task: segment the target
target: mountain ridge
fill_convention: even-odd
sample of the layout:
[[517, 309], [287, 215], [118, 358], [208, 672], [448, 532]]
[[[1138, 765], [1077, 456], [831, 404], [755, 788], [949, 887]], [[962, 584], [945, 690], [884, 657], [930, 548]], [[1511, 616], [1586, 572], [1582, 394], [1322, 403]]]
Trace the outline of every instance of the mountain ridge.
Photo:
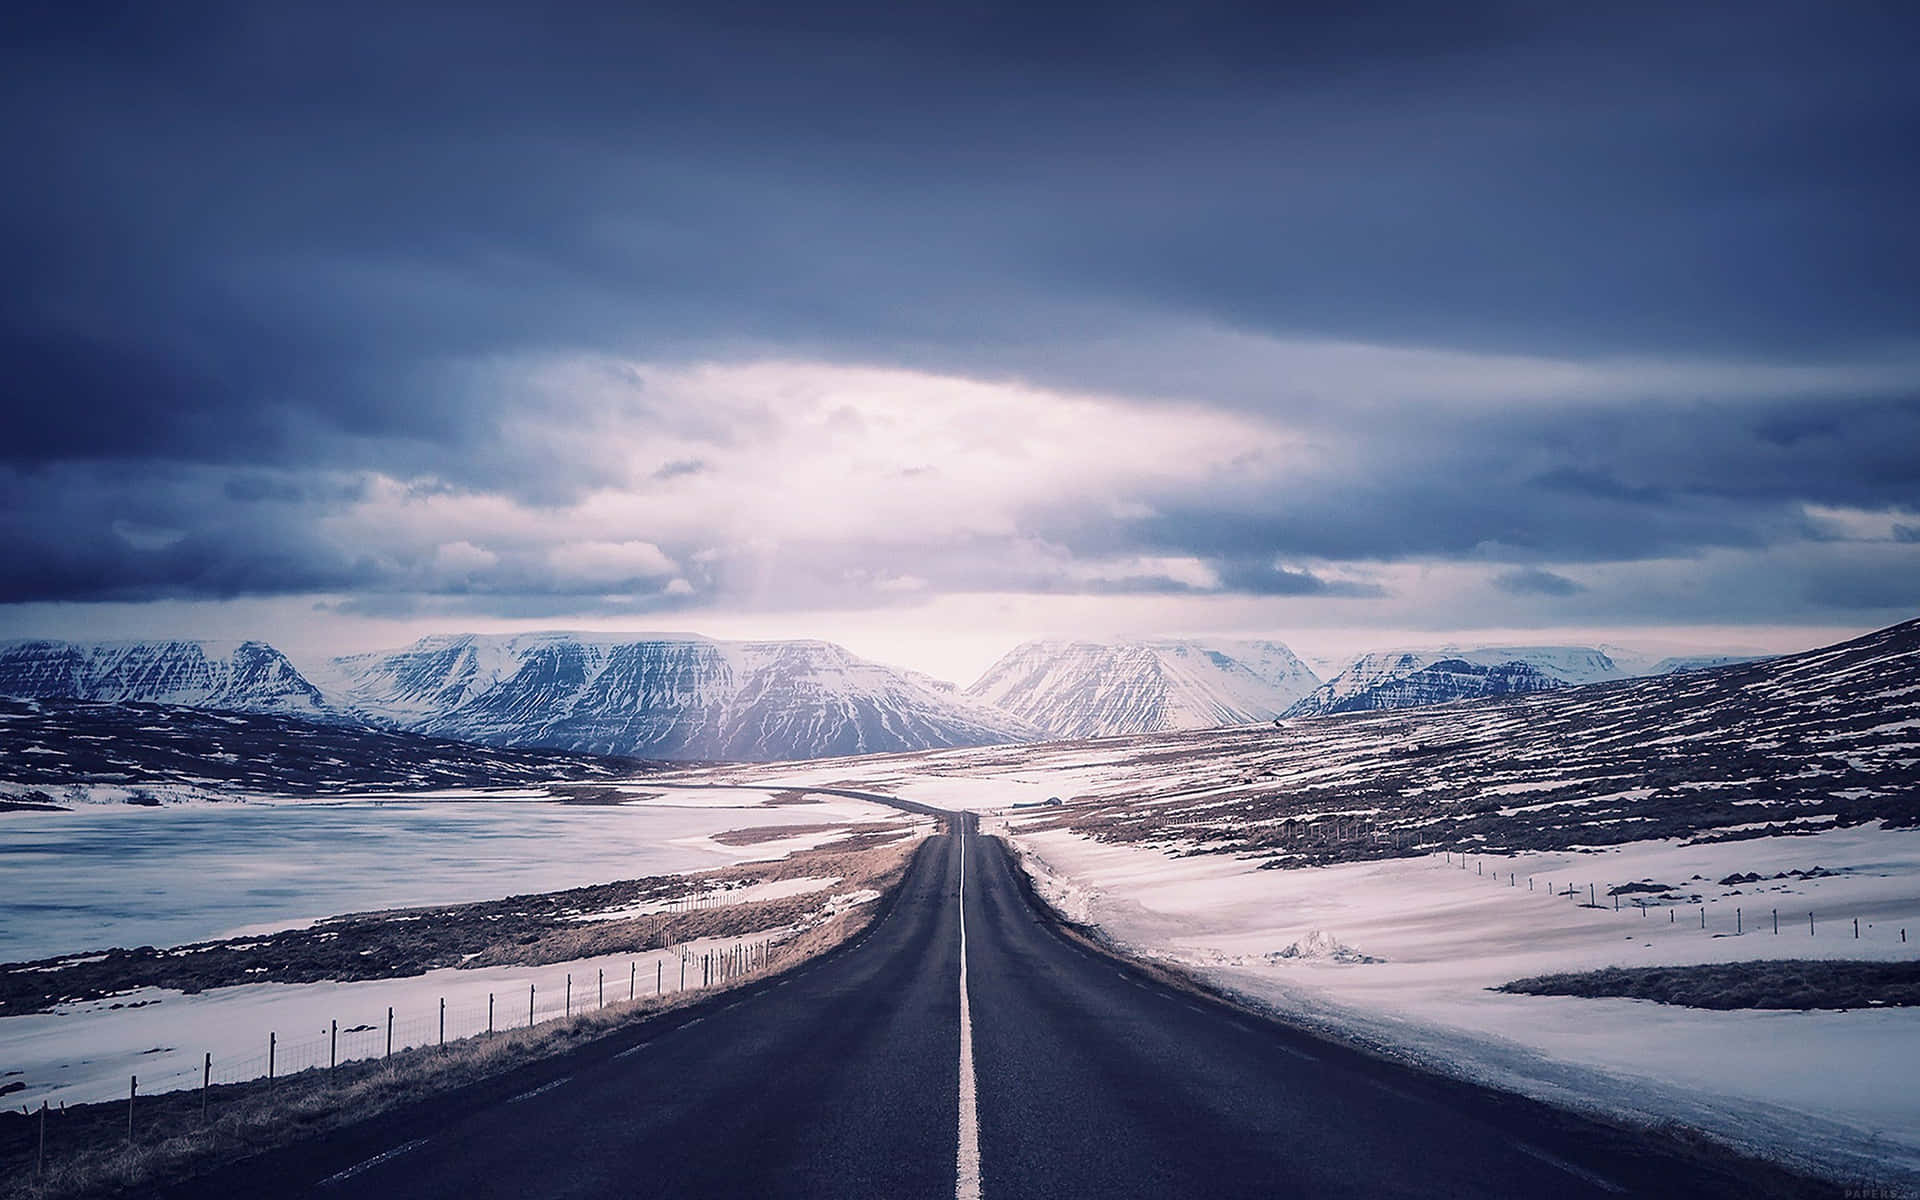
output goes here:
[[1417, 706], [1492, 695], [1517, 694], [1765, 661], [1765, 656], [1687, 655], [1656, 659], [1616, 648], [1570, 645], [1401, 648], [1362, 653], [1286, 712], [1288, 718]]
[[0, 694], [26, 699], [71, 699], [98, 702], [144, 702], [323, 719], [333, 715], [323, 693], [277, 649], [259, 640], [220, 641], [179, 639], [125, 640], [86, 643], [47, 639], [21, 639], [0, 643]]
[[304, 674], [265, 641], [223, 643], [164, 639], [90, 643], [32, 639], [0, 644], [0, 694], [22, 698], [175, 705], [219, 711], [293, 715], [312, 720], [389, 728], [487, 745], [651, 758], [767, 760], [989, 744], [1042, 737], [1039, 730], [919, 673], [876, 664], [820, 639], [727, 642], [694, 634], [586, 634], [548, 631], [515, 635], [434, 634], [399, 649], [340, 656]]
[[1218, 639], [1157, 639], [1111, 642], [1046, 639], [1025, 642], [994, 662], [965, 693], [1028, 721], [1055, 737], [1076, 738], [1211, 727], [1273, 719], [1320, 681], [1283, 642]]

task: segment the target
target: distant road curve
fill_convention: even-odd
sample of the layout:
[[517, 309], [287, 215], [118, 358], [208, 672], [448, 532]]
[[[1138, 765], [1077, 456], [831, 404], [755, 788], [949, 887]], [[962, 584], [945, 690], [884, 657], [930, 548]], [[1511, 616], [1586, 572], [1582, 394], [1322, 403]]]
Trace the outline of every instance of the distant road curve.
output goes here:
[[[1064, 936], [1028, 897], [1004, 848], [965, 814], [920, 848], [892, 908], [859, 940], [781, 976], [664, 1016], [507, 1076], [239, 1164], [174, 1191], [179, 1196], [581, 1197], [644, 1196], [967, 1197], [1543, 1197], [1820, 1195], [1824, 1190], [1735, 1161], [1701, 1157], [1532, 1102], [1414, 1072], [1165, 986]], [[963, 913], [968, 1026], [964, 1049], [961, 1004]], [[926, 811], [876, 794], [809, 788]], [[970, 1050], [973, 1087], [963, 1087], [961, 1062]]]

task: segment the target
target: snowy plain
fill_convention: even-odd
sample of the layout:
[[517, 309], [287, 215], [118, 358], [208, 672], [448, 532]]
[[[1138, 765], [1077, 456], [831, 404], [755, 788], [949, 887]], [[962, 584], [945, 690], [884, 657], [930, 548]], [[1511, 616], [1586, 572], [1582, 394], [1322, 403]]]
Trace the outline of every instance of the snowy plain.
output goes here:
[[[1064, 830], [1021, 832], [1021, 814], [986, 822], [1014, 845], [1045, 896], [1071, 918], [1095, 925], [1130, 952], [1188, 969], [1264, 1008], [1421, 1065], [1572, 1107], [1652, 1123], [1676, 1120], [1744, 1148], [1824, 1172], [1920, 1182], [1920, 1013], [1913, 1010], [1719, 1012], [1633, 1000], [1513, 995], [1488, 990], [1523, 976], [1617, 965], [1669, 965], [1776, 958], [1912, 959], [1920, 929], [1920, 831], [1861, 829], [1687, 847], [1669, 839], [1597, 851], [1412, 858], [1279, 871], [1220, 855], [1176, 857], [1142, 846], [1104, 844]], [[1643, 880], [1668, 883], [1701, 902], [1612, 909], [1608, 887]], [[1719, 885], [1734, 873], [1770, 876], [1820, 867], [1835, 874]], [[1590, 882], [1601, 907], [1585, 907]]]

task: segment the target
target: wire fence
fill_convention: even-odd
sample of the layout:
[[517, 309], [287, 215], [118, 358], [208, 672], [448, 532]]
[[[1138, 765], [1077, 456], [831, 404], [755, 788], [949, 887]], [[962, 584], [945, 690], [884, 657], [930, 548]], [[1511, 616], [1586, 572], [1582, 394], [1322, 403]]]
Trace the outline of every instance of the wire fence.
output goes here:
[[1491, 884], [1568, 899], [1583, 908], [1639, 915], [1642, 920], [1654, 920], [1652, 913], [1665, 912], [1667, 925], [1688, 927], [1715, 937], [1759, 935], [1819, 937], [1823, 934], [1855, 941], [1908, 944], [1907, 927], [1881, 924], [1846, 913], [1838, 916], [1815, 909], [1782, 909], [1778, 905], [1740, 904], [1727, 907], [1720, 896], [1712, 902], [1683, 886], [1655, 886], [1642, 881], [1620, 883], [1556, 879], [1508, 870], [1484, 857], [1473, 857], [1460, 852], [1443, 851], [1443, 865], [1465, 871], [1471, 866], [1477, 877], [1488, 879]]
[[126, 1080], [130, 1132], [134, 1110], [140, 1098], [195, 1089], [205, 1092], [213, 1087], [279, 1078], [391, 1057], [398, 1053], [579, 1018], [602, 1009], [674, 995], [691, 995], [733, 986], [783, 963], [782, 942], [771, 935], [669, 947], [644, 964], [636, 956], [621, 970], [600, 966], [585, 970], [558, 970], [529, 979], [523, 988], [490, 991], [484, 1001], [451, 1002], [438, 996], [427, 1006], [385, 1006], [382, 1017], [346, 1023], [334, 1018], [316, 1029], [310, 1019], [294, 1029], [268, 1029], [258, 1034], [257, 1053], [205, 1052], [188, 1065], [131, 1073]]

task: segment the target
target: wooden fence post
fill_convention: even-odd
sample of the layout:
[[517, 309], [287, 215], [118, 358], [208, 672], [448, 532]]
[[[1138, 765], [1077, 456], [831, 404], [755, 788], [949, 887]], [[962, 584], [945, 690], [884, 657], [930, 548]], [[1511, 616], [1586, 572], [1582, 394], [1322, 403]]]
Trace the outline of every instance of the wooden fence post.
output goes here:
[[130, 1144], [134, 1136], [134, 1102], [137, 1095], [137, 1075], [132, 1075], [130, 1079], [130, 1086], [127, 1125], [127, 1139]]

